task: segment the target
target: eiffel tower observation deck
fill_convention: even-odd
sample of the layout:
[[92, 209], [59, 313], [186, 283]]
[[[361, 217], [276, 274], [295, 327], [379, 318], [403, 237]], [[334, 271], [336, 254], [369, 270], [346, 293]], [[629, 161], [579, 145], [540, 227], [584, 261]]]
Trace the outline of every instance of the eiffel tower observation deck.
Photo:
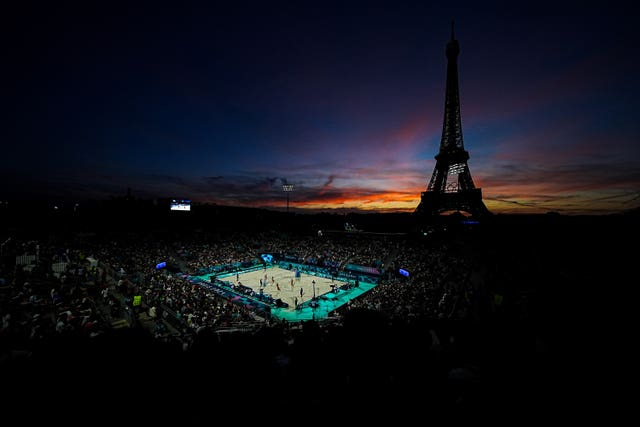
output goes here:
[[455, 38], [453, 23], [451, 23], [451, 38], [446, 46], [447, 68], [446, 88], [443, 127], [439, 153], [435, 156], [436, 164], [426, 191], [421, 193], [421, 200], [414, 213], [425, 219], [437, 217], [446, 212], [453, 211], [463, 211], [476, 218], [491, 214], [482, 200], [481, 189], [475, 187], [468, 165], [469, 153], [464, 149], [461, 119], [458, 80], [458, 67], [457, 60], [460, 50], [458, 42]]

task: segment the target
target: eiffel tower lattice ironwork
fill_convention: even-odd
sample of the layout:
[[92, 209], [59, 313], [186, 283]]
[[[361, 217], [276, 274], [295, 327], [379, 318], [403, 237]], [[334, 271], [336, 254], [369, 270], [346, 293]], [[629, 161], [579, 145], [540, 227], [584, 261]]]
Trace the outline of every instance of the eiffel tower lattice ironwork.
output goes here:
[[474, 217], [478, 217], [491, 214], [482, 200], [481, 189], [475, 187], [467, 162], [470, 154], [464, 149], [461, 120], [459, 95], [457, 58], [459, 53], [459, 45], [455, 37], [452, 22], [451, 33], [451, 38], [446, 46], [446, 56], [448, 61], [447, 70], [445, 103], [443, 129], [439, 152], [435, 157], [436, 163], [434, 170], [426, 191], [421, 193], [421, 201], [415, 211], [416, 214], [427, 217], [434, 217], [448, 211], [464, 211]]

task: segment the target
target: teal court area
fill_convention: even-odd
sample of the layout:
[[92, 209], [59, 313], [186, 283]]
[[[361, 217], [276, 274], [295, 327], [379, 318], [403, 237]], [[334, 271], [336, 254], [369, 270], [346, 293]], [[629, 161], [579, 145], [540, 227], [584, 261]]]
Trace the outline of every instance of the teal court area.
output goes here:
[[281, 265], [272, 264], [265, 267], [256, 267], [218, 275], [213, 279], [211, 274], [192, 276], [192, 280], [223, 296], [230, 297], [235, 303], [247, 305], [259, 312], [269, 312], [272, 318], [294, 322], [314, 319], [318, 320], [330, 317], [333, 311], [376, 286], [363, 278], [356, 280], [344, 280], [344, 278], [333, 278], [319, 271], [290, 268], [285, 268]]

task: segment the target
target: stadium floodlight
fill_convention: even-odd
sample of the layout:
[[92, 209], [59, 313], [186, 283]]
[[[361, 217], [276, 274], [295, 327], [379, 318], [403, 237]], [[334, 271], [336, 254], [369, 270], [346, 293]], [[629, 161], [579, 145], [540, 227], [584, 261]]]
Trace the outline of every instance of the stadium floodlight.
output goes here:
[[292, 184], [283, 184], [282, 187], [283, 190], [286, 194], [286, 211], [288, 214], [289, 210], [289, 195], [294, 189], [294, 185]]

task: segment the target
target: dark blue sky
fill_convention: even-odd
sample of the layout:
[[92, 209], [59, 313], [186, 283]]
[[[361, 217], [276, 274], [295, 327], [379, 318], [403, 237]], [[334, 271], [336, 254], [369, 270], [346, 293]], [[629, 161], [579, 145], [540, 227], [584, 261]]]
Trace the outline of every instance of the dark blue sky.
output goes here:
[[282, 183], [294, 184], [291, 208], [318, 209], [414, 210], [431, 176], [442, 133], [446, 64], [445, 50], [452, 18], [461, 50], [458, 63], [463, 133], [474, 183], [482, 189], [486, 207], [495, 212], [609, 213], [637, 207], [640, 191], [639, 53], [638, 18], [622, 8], [611, 7], [605, 12], [573, 6], [550, 7], [541, 3], [505, 5], [471, 2], [451, 8], [404, 2], [227, 2], [144, 2], [24, 3], [3, 18], [4, 88], [5, 93], [0, 198], [43, 195], [68, 200], [120, 196], [130, 188], [138, 198], [181, 197], [203, 202], [282, 209], [285, 205]]

